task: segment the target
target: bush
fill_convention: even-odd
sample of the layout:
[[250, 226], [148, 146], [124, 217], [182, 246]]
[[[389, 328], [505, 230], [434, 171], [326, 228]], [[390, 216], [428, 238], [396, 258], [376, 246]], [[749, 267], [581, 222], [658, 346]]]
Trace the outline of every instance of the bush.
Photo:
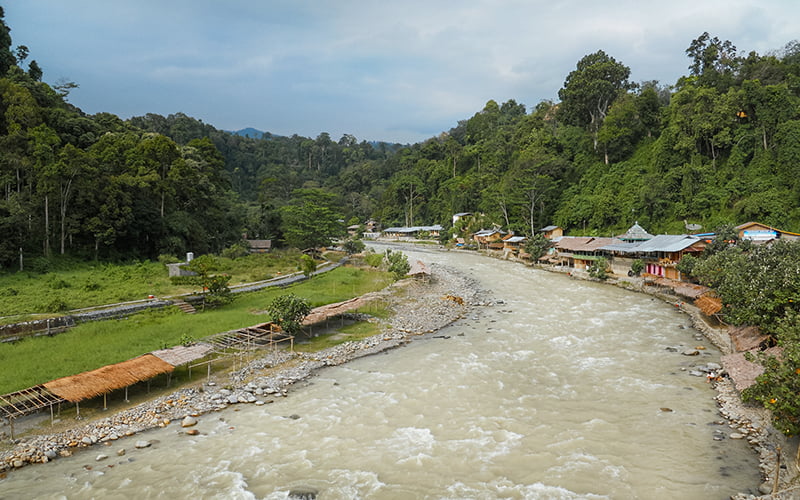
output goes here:
[[299, 268], [303, 273], [305, 277], [310, 277], [313, 272], [316, 271], [317, 265], [316, 261], [312, 257], [308, 255], [302, 255], [300, 265], [299, 263]]
[[24, 265], [25, 269], [35, 273], [42, 274], [46, 274], [51, 269], [51, 264], [49, 260], [43, 257], [35, 257], [24, 261]]
[[63, 289], [70, 288], [71, 284], [63, 279], [56, 276], [52, 276], [48, 281], [48, 285], [50, 289], [57, 290]]
[[676, 265], [676, 269], [682, 273], [688, 276], [692, 276], [696, 265], [699, 259], [692, 255], [684, 255], [681, 259]]
[[101, 289], [102, 287], [100, 284], [95, 281], [91, 279], [87, 279], [84, 284], [82, 288], [83, 290], [88, 292], [97, 291]]
[[277, 324], [286, 332], [293, 335], [301, 331], [302, 321], [311, 311], [310, 303], [307, 299], [296, 296], [293, 294], [288, 294], [276, 298], [268, 305], [266, 309], [273, 322]]
[[382, 265], [384, 257], [383, 254], [374, 253], [370, 253], [364, 257], [367, 264], [374, 268], [378, 268]]
[[361, 240], [357, 239], [350, 239], [345, 242], [343, 246], [344, 249], [347, 254], [350, 255], [362, 252], [367, 246]]
[[243, 243], [239, 242], [232, 245], [225, 249], [221, 252], [221, 256], [225, 258], [234, 259], [248, 256], [250, 253], [249, 247]]
[[157, 257], [158, 262], [166, 266], [168, 264], [183, 262], [183, 260], [171, 254], [161, 254]]
[[55, 298], [47, 302], [44, 306], [45, 312], [51, 312], [55, 313], [69, 311], [70, 307], [65, 301], [59, 298]]
[[199, 282], [197, 276], [173, 276], [169, 278], [171, 283], [174, 285], [197, 285]]
[[600, 257], [595, 261], [589, 269], [589, 275], [594, 278], [604, 280], [608, 278], [607, 270], [608, 264], [605, 258]]
[[641, 259], [636, 259], [632, 262], [631, 266], [631, 270], [634, 276], [639, 276], [642, 271], [644, 270], [645, 266], [644, 261]]

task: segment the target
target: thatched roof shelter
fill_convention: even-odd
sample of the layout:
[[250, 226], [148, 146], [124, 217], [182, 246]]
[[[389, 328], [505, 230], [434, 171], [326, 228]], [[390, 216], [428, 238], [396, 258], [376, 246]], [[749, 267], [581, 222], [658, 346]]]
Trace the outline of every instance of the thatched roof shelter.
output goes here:
[[188, 346], [180, 345], [169, 348], [151, 352], [151, 354], [175, 367], [183, 365], [204, 357], [213, 350], [213, 346], [203, 342], [193, 344]]
[[420, 260], [418, 260], [410, 264], [410, 269], [407, 274], [408, 276], [417, 277], [423, 277], [421, 278], [430, 277], [431, 273], [427, 266]]
[[306, 316], [302, 322], [302, 326], [308, 326], [322, 322], [329, 318], [337, 316], [352, 310], [358, 309], [367, 305], [373, 299], [368, 295], [354, 298], [342, 302], [325, 305], [315, 308]]
[[130, 360], [115, 364], [106, 366], [87, 372], [54, 380], [42, 385], [52, 393], [68, 401], [75, 403], [111, 392], [154, 377], [160, 374], [173, 372], [174, 366], [149, 353]]
[[17, 418], [40, 410], [49, 406], [63, 402], [65, 400], [48, 391], [43, 385], [38, 385], [30, 388], [0, 396], [0, 414], [9, 419]]
[[712, 316], [718, 313], [722, 310], [722, 303], [720, 299], [706, 294], [697, 299], [693, 304], [701, 310], [701, 312], [707, 316]]

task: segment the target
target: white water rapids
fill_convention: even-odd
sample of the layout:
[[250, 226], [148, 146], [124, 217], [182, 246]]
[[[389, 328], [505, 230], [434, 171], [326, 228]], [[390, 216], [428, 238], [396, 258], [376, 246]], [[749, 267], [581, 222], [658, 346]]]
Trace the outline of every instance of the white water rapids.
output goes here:
[[[0, 485], [0, 499], [91, 498], [105, 499], [186, 498], [284, 499], [292, 489], [315, 489], [318, 499], [724, 499], [738, 491], [753, 491], [759, 483], [757, 457], [744, 441], [713, 439], [715, 429], [732, 430], [719, 422], [713, 390], [703, 377], [689, 376], [688, 367], [719, 360], [719, 354], [708, 342], [695, 340], [687, 318], [665, 303], [644, 295], [465, 253], [412, 250], [410, 257], [449, 265], [472, 275], [502, 303], [482, 308], [435, 335], [415, 340], [408, 346], [327, 369], [268, 406], [243, 405], [199, 417], [198, 436], [187, 436], [177, 424], [114, 443], [113, 447], [95, 446], [72, 457], [12, 472]], [[701, 344], [708, 348], [698, 357], [681, 356], [681, 350]], [[158, 440], [151, 448], [139, 450], [132, 446], [137, 439]], [[111, 458], [96, 463], [97, 453], [107, 453]], [[118, 448], [127, 448], [126, 456], [115, 456]]]

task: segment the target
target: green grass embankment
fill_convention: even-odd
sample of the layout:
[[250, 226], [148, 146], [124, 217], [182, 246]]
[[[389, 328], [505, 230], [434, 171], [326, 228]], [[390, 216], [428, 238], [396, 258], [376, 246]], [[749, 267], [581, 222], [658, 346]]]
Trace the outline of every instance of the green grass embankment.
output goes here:
[[[8, 324], [44, 316], [55, 316], [69, 310], [142, 299], [152, 295], [159, 297], [176, 295], [197, 291], [197, 286], [175, 284], [169, 279], [167, 269], [162, 263], [148, 261], [120, 264], [76, 261], [72, 258], [55, 258], [44, 268], [0, 274], [0, 324]], [[215, 267], [211, 272], [228, 274], [232, 277], [229, 286], [263, 280], [297, 271], [302, 253], [295, 251], [281, 250], [266, 254], [256, 254], [233, 259], [220, 257], [214, 257]]]
[[126, 360], [154, 350], [179, 344], [188, 337], [198, 340], [209, 335], [261, 323], [270, 319], [264, 310], [269, 302], [280, 295], [291, 293], [308, 299], [313, 307], [344, 300], [383, 288], [392, 281], [388, 273], [349, 267], [342, 267], [286, 288], [273, 288], [237, 295], [233, 303], [220, 308], [188, 316], [173, 307], [137, 314], [125, 319], [85, 323], [57, 336], [31, 338], [12, 344], [0, 344], [0, 395], [36, 385], [61, 377], [79, 373]]

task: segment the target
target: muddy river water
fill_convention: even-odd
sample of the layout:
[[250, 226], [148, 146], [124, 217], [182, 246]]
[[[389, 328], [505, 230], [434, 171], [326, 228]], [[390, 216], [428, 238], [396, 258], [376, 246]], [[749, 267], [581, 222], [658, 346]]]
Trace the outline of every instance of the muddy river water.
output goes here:
[[[465, 253], [419, 250], [409, 251], [410, 258], [449, 265], [473, 276], [492, 294], [493, 306], [481, 307], [453, 325], [399, 349], [323, 370], [288, 395], [266, 406], [243, 405], [199, 417], [198, 436], [188, 436], [176, 425], [58, 459], [48, 465], [25, 467], [0, 482], [0, 499], [35, 498], [173, 498], [287, 498], [290, 491], [317, 491], [317, 499], [537, 499], [725, 499], [734, 492], [754, 490], [759, 483], [757, 457], [743, 440], [714, 440], [715, 431], [731, 432], [718, 415], [713, 390], [704, 378], [689, 375], [692, 365], [719, 361], [719, 354], [708, 342], [696, 340], [687, 318], [667, 304], [644, 295]], [[704, 344], [701, 357], [682, 356], [682, 350]], [[149, 449], [134, 449], [138, 439], [157, 440]], [[96, 463], [98, 453], [107, 453], [110, 458]], [[127, 448], [124, 456], [115, 455], [118, 448]]]

